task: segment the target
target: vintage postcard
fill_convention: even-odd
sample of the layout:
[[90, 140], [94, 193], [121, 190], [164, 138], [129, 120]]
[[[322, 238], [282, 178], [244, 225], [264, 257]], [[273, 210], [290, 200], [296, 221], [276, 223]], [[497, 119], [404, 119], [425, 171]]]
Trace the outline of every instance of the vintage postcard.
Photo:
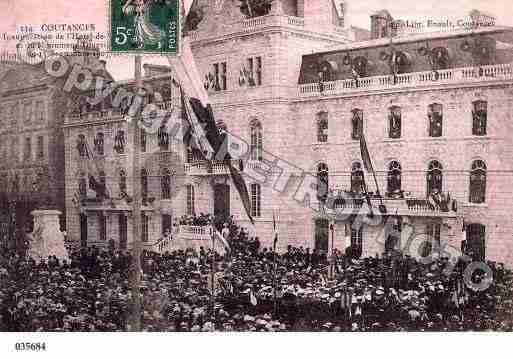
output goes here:
[[[4, 0], [0, 5], [0, 309], [0, 331], [7, 333], [98, 332], [352, 332], [510, 332], [513, 328], [513, 120], [513, 11], [506, 0], [441, 2], [426, 0], [419, 5], [410, 1], [296, 0], [55, 0], [47, 5], [30, 0]], [[12, 352], [45, 351], [49, 343], [42, 339], [27, 342], [18, 337]]]

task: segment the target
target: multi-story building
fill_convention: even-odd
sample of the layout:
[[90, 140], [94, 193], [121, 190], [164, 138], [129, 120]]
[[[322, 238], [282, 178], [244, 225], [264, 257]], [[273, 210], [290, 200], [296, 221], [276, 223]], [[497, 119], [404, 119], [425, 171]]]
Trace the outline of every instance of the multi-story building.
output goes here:
[[[403, 31], [387, 11], [381, 11], [371, 15], [371, 32], [350, 26], [350, 7], [329, 0], [303, 1], [275, 0], [268, 6], [250, 10], [236, 2], [196, 1], [188, 21], [188, 30], [194, 55], [212, 104], [216, 120], [223, 123], [227, 131], [245, 141], [248, 149], [243, 160], [257, 234], [264, 246], [272, 245], [274, 218], [278, 218], [280, 250], [289, 244], [320, 249], [352, 247], [357, 254], [372, 255], [402, 244], [391, 235], [411, 223], [416, 233], [428, 233], [434, 238], [460, 249], [464, 227], [467, 246], [475, 255], [510, 262], [512, 225], [510, 183], [512, 176], [511, 114], [513, 70], [511, 66], [513, 37], [510, 29], [490, 25], [433, 32]], [[175, 158], [183, 161], [183, 176], [171, 176], [170, 182], [177, 183], [177, 194], [166, 207], [158, 195], [152, 205], [143, 209], [150, 219], [142, 223], [150, 229], [147, 236], [159, 235], [164, 223], [185, 213], [233, 214], [244, 226], [249, 223], [224, 165], [220, 163], [207, 164], [188, 158], [186, 150], [177, 147]], [[82, 237], [94, 242], [120, 236], [123, 243], [130, 242], [130, 233], [126, 233], [130, 207], [110, 209], [105, 204], [97, 211], [91, 206], [68, 215], [69, 232], [79, 236], [82, 217]], [[121, 117], [87, 117], [87, 121], [69, 118], [66, 128], [66, 183], [78, 183], [71, 154], [81, 130], [92, 141], [99, 127], [104, 126], [106, 148], [112, 152], [117, 132], [125, 131], [129, 149], [130, 133]], [[331, 216], [330, 203], [340, 211], [351, 209], [355, 213], [365, 206], [362, 194], [364, 187], [371, 193], [374, 217], [362, 226], [355, 226], [355, 216]], [[149, 192], [162, 194], [164, 187], [163, 170], [174, 165], [178, 175], [180, 166], [164, 160], [148, 173], [160, 187]], [[359, 147], [364, 134], [376, 174], [376, 181], [364, 168]], [[123, 182], [117, 171], [122, 165], [122, 155], [116, 155], [115, 165], [107, 166], [106, 181]], [[145, 79], [145, 86], [157, 89], [166, 69], [152, 68], [152, 78]], [[74, 190], [67, 185], [66, 203], [70, 205]], [[386, 213], [377, 210], [381, 203], [386, 209]]]
[[[62, 78], [53, 77], [45, 71], [44, 64], [34, 65], [19, 63], [11, 63], [2, 65], [3, 70], [0, 74], [0, 188], [2, 199], [1, 220], [6, 235], [14, 230], [8, 226], [12, 224], [21, 232], [32, 227], [31, 211], [37, 208], [50, 208], [65, 211], [64, 194], [64, 139], [61, 127], [64, 121], [69, 93], [63, 91]], [[97, 71], [106, 65], [77, 45], [75, 49], [75, 56], [69, 57], [70, 63], [88, 63]], [[64, 215], [60, 227], [65, 230]], [[82, 55], [78, 56], [78, 50]]]

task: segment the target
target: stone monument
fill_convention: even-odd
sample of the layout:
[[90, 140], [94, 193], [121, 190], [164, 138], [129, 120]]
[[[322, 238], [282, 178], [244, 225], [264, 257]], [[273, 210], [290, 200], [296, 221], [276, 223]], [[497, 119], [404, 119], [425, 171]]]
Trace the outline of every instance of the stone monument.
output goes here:
[[64, 234], [60, 231], [59, 217], [62, 213], [57, 210], [35, 210], [30, 213], [34, 218], [34, 229], [32, 233], [28, 235], [29, 243], [28, 256], [32, 258], [37, 262], [48, 259], [48, 256], [56, 256], [60, 261], [69, 259], [68, 253], [64, 244]]

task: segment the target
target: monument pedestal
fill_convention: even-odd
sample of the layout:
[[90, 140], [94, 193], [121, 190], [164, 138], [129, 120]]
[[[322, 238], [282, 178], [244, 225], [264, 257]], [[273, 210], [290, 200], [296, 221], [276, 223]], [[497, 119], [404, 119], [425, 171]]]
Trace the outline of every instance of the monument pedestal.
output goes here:
[[56, 256], [60, 261], [69, 259], [68, 253], [64, 244], [64, 235], [60, 229], [59, 217], [62, 213], [57, 210], [35, 210], [30, 213], [34, 218], [34, 230], [29, 236], [30, 240], [28, 252], [28, 256], [32, 258], [37, 262], [48, 259], [48, 256]]

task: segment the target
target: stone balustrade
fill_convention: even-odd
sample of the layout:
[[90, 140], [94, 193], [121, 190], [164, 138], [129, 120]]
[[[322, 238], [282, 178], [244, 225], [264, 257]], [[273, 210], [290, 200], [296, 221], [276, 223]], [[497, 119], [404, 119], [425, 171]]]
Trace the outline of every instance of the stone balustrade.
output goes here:
[[311, 83], [299, 85], [298, 92], [298, 97], [309, 97], [323, 95], [334, 95], [368, 91], [406, 88], [450, 84], [473, 83], [477, 83], [489, 81], [508, 80], [513, 80], [513, 67], [511, 63], [506, 64], [498, 64], [475, 67], [448, 69], [436, 71], [419, 72], [400, 74], [396, 76], [395, 81], [392, 75], [375, 76], [357, 79], [348, 79], [319, 83]]

